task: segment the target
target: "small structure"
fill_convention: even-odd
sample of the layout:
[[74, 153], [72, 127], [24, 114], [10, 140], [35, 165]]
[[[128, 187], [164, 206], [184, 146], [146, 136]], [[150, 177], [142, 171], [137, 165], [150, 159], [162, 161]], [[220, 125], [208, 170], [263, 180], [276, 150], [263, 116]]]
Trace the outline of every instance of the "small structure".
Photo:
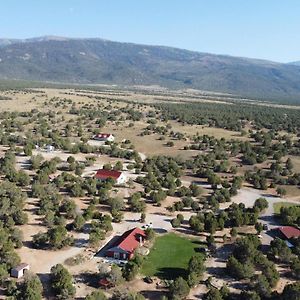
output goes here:
[[46, 145], [46, 151], [49, 152], [53, 152], [55, 149], [55, 147], [51, 145]]
[[93, 139], [99, 141], [105, 141], [112, 142], [116, 139], [115, 138], [112, 134], [106, 133], [100, 133], [95, 135], [94, 134]]
[[116, 258], [114, 259], [126, 260], [130, 260], [134, 255], [135, 250], [139, 247], [143, 245], [145, 240], [146, 236], [145, 232], [142, 229], [138, 228], [134, 228], [132, 229], [127, 231], [109, 248], [106, 252], [106, 256]]
[[112, 282], [110, 282], [107, 278], [103, 278], [99, 280], [99, 285], [100, 287], [105, 289], [112, 288], [114, 286]]
[[20, 278], [24, 276], [25, 272], [29, 270], [30, 268], [28, 264], [27, 263], [23, 263], [11, 269], [11, 276], [16, 278]]
[[114, 179], [115, 180], [117, 184], [123, 184], [125, 183], [127, 179], [125, 174], [122, 172], [113, 170], [99, 169], [95, 175], [94, 177], [99, 180], [104, 181], [110, 178]]

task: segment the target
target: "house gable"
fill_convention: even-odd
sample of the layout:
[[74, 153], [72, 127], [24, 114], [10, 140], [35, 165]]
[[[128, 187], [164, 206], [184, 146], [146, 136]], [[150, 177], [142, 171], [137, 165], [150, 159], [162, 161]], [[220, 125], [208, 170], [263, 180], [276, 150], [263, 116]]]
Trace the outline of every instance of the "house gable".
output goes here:
[[146, 236], [145, 232], [142, 229], [138, 228], [133, 228], [122, 235], [111, 248], [109, 248], [106, 252], [108, 256], [113, 256], [115, 252], [116, 253], [120, 253], [127, 254], [126, 258], [130, 258], [132, 257], [135, 250], [143, 243]]

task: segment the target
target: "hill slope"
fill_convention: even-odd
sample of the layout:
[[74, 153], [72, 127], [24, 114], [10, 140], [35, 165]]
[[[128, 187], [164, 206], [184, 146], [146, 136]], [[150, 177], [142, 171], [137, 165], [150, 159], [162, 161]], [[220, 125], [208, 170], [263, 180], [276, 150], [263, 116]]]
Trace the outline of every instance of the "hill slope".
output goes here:
[[149, 85], [156, 84], [173, 88], [194, 88], [213, 91], [226, 92], [254, 97], [273, 98], [300, 99], [300, 67], [294, 65], [277, 63], [268, 61], [201, 53], [161, 46], [150, 46], [115, 42], [99, 39], [72, 39], [56, 37], [43, 37], [25, 40], [0, 40], [0, 79], [18, 79], [78, 83], [98, 83], [132, 85]]
[[297, 61], [289, 63], [291, 65], [300, 66], [300, 61]]

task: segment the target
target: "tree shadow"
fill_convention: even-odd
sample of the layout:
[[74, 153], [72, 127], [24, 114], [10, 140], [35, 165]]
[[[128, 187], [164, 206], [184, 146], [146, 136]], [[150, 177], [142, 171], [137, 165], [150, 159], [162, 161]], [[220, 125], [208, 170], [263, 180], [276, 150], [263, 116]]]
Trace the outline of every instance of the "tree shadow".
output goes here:
[[154, 212], [153, 215], [166, 216], [166, 213], [160, 212]]
[[269, 223], [269, 225], [279, 226], [279, 225], [276, 219], [277, 219], [275, 215], [268, 215], [264, 216], [260, 216], [259, 219], [260, 220], [264, 221]]
[[162, 267], [164, 268], [159, 268], [155, 275], [156, 276], [162, 279], [164, 279], [169, 280], [174, 279], [180, 276], [184, 278], [186, 278], [188, 274], [187, 275], [187, 270], [183, 268], [178, 268], [166, 267]]
[[206, 242], [198, 240], [195, 240], [191, 242], [194, 244], [201, 245], [206, 245]]
[[77, 247], [81, 248], [85, 247], [88, 242], [88, 239], [82, 238], [75, 238], [74, 241], [74, 246]]
[[187, 234], [195, 236], [199, 236], [199, 234], [194, 231], [190, 229], [180, 228], [176, 228], [176, 232], [182, 233], [183, 234]]
[[151, 300], [155, 300], [160, 299], [163, 295], [166, 296], [169, 294], [167, 292], [151, 290], [144, 290], [140, 292], [145, 298]]
[[50, 281], [50, 273], [37, 273], [37, 275], [40, 279], [42, 283], [46, 283]]
[[216, 259], [221, 262], [224, 261], [226, 261], [231, 254], [234, 248], [234, 245], [232, 244], [223, 244], [221, 247], [217, 248], [216, 253], [214, 256], [218, 258]]
[[154, 231], [159, 234], [167, 233], [167, 230], [162, 228], [153, 228]]
[[50, 273], [37, 273], [37, 275], [39, 278], [43, 286], [43, 293], [44, 299], [53, 299], [53, 291], [50, 284]]
[[163, 219], [163, 221], [167, 222], [171, 222], [172, 219], [170, 218], [165, 218], [167, 219]]
[[111, 245], [113, 245], [117, 242], [120, 237], [120, 235], [117, 235], [115, 236], [102, 247], [95, 255], [95, 257], [103, 257], [107, 256], [105, 255], [107, 250], [113, 246]]
[[206, 272], [207, 270], [207, 273], [214, 276], [215, 277], [219, 278], [223, 278], [224, 272], [225, 274], [226, 269], [221, 267], [207, 267]]
[[139, 223], [139, 220], [131, 219], [125, 219], [127, 220], [123, 220], [129, 223]]
[[31, 167], [31, 163], [28, 161], [24, 162], [23, 162], [19, 164], [21, 169], [26, 170], [32, 170]]
[[[280, 196], [276, 195], [278, 196], [274, 196], [273, 194], [268, 193], [264, 193], [260, 196], [265, 197], [271, 198], [275, 199], [279, 197], [280, 199]], [[268, 199], [271, 200], [273, 199]]]
[[29, 249], [33, 249], [37, 250], [39, 248], [34, 247], [34, 245], [32, 241], [24, 241], [22, 242], [23, 246], [24, 247], [25, 247]]
[[82, 273], [75, 275], [74, 276], [74, 280], [79, 283], [83, 283], [88, 286], [91, 287], [95, 288], [99, 288], [99, 284], [100, 276], [94, 273], [84, 272], [86, 273]]
[[282, 238], [280, 235], [279, 230], [273, 229], [266, 231], [265, 233], [274, 239], [277, 238]]

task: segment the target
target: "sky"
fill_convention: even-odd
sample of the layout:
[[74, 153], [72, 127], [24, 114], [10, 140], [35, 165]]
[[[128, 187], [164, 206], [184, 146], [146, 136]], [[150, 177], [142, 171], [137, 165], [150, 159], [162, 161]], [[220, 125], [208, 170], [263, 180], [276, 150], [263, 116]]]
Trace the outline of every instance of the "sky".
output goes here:
[[282, 62], [287, 62], [300, 60], [300, 0], [0, 0], [0, 38], [27, 38], [48, 35], [54, 35], [70, 37], [97, 37], [117, 41], [170, 46], [203, 52], [267, 59]]

